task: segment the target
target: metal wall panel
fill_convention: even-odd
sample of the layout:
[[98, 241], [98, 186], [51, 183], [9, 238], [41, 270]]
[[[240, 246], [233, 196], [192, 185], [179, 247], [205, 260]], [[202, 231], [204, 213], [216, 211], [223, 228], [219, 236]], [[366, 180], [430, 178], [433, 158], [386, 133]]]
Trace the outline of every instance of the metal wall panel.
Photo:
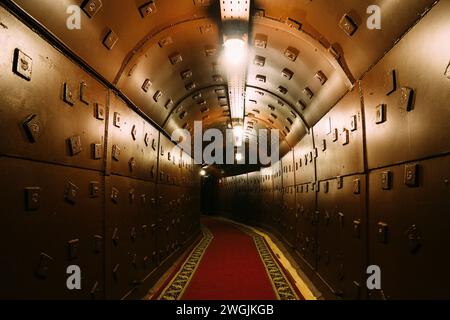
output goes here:
[[283, 187], [283, 205], [281, 213], [280, 212], [281, 218], [281, 229], [279, 230], [284, 236], [290, 246], [293, 248], [296, 240], [296, 232], [295, 228], [296, 224], [296, 204], [295, 200], [296, 194], [296, 190], [295, 186]]
[[173, 186], [160, 184], [157, 188], [158, 196], [158, 217], [157, 221], [158, 237], [159, 261], [161, 262], [173, 252], [175, 243], [174, 234], [175, 221], [179, 216], [179, 207], [178, 198], [180, 195], [180, 188]]
[[[448, 272], [450, 261], [443, 253], [448, 251], [448, 219], [445, 214], [449, 209], [448, 191], [449, 145], [449, 110], [447, 106], [450, 99], [448, 88], [450, 47], [448, 40], [450, 2], [436, 1], [430, 11], [426, 12], [432, 1], [421, 1], [413, 5], [400, 3], [383, 10], [383, 18], [396, 15], [402, 6], [402, 15], [388, 22], [382, 36], [373, 41], [366, 41], [380, 33], [359, 29], [346, 40], [345, 30], [335, 29], [341, 34], [327, 33], [340, 40], [337, 51], [340, 64], [356, 78], [365, 75], [325, 116], [307, 104], [301, 104], [307, 122], [314, 117], [321, 119], [294, 148], [294, 174], [289, 173], [286, 157], [261, 172], [262, 224], [278, 233], [287, 245], [296, 249], [300, 261], [310, 267], [303, 270], [313, 276], [337, 298], [350, 299], [370, 298], [374, 299], [447, 298], [450, 293]], [[340, 19], [362, 18], [357, 12], [367, 7], [364, 3], [349, 2], [329, 4], [329, 9], [337, 5], [342, 15], [335, 16], [323, 23], [324, 31]], [[261, 5], [256, 11], [258, 21], [277, 17], [288, 8], [292, 9], [292, 16], [300, 14], [298, 3], [285, 6], [258, 1]], [[366, 289], [367, 265], [381, 266], [381, 291]], [[270, 49], [270, 39], [260, 34], [253, 37], [257, 40], [259, 58], [254, 59], [259, 68]], [[283, 16], [281, 20], [294, 29], [314, 31], [314, 27], [304, 18], [301, 23]], [[304, 4], [310, 19], [317, 19], [309, 15], [326, 3], [319, 2]], [[295, 211], [291, 214], [292, 197], [291, 185], [293, 177], [295, 182]], [[386, 51], [417, 19], [421, 20], [398, 41], [390, 51]], [[298, 51], [288, 47], [287, 57], [296, 59]], [[325, 45], [332, 45], [318, 33], [311, 32]], [[236, 193], [231, 193], [228, 200], [239, 206]], [[289, 79], [291, 69], [282, 72]], [[315, 93], [311, 90], [307, 93], [312, 98]], [[380, 57], [379, 62], [371, 66]]]
[[[0, 53], [0, 84], [0, 130], [7, 139], [0, 139], [0, 153], [5, 155], [99, 170], [103, 169], [103, 151], [98, 158], [93, 155], [94, 145], [98, 144], [101, 151], [104, 144], [105, 121], [95, 118], [96, 104], [106, 108], [107, 89], [95, 80], [31, 30], [19, 22], [4, 10], [0, 8], [0, 16], [3, 26], [0, 35], [0, 45], [2, 49]], [[85, 84], [83, 96], [81, 96], [81, 83]]]
[[247, 216], [245, 219], [245, 223], [251, 224], [258, 223], [261, 219], [261, 175], [259, 171], [248, 174], [248, 197], [246, 201], [247, 203]]
[[[0, 298], [5, 299], [102, 299], [105, 295], [105, 289], [103, 265], [104, 256], [103, 211], [101, 194], [104, 188], [104, 182], [101, 175], [93, 171], [15, 159], [0, 157], [0, 176], [3, 186], [1, 191], [2, 201], [0, 213], [3, 229], [0, 244], [0, 265], [2, 286], [0, 292]], [[66, 283], [68, 276], [65, 271], [69, 265], [78, 265], [82, 273], [81, 290], [68, 290]], [[95, 197], [91, 194], [93, 182], [98, 188], [99, 196]]]
[[[387, 50], [419, 19], [424, 11], [436, 1], [432, 0], [420, 0], [412, 2], [397, 1], [387, 5], [383, 0], [355, 0], [335, 1], [331, 2], [327, 0], [311, 1], [305, 0], [295, 1], [287, 0], [281, 1], [257, 0], [254, 5], [265, 13], [263, 14], [276, 20], [285, 21], [287, 25], [295, 25], [297, 20], [302, 30], [320, 40], [324, 46], [334, 45], [342, 56], [341, 63], [346, 66], [353, 75], [357, 79]], [[369, 16], [366, 12], [370, 5], [378, 5], [382, 11], [382, 30], [371, 30], [365, 26]], [[339, 27], [342, 17], [347, 13], [358, 27], [354, 34], [350, 36]]]
[[[251, 43], [256, 45], [251, 47], [247, 83], [251, 86], [266, 90], [278, 96], [303, 116], [309, 127], [317, 122], [339, 99], [351, 87], [351, 83], [344, 71], [335, 58], [323, 45], [309, 34], [295, 28], [291, 28], [281, 20], [258, 16], [253, 18]], [[277, 111], [283, 118], [278, 120], [285, 122], [290, 110], [286, 105], [282, 107], [276, 104]], [[267, 104], [264, 99], [258, 98], [258, 104], [267, 109]], [[304, 130], [301, 126], [294, 129], [301, 134], [297, 139], [304, 135]], [[297, 141], [289, 138], [295, 134], [286, 132], [291, 145]], [[316, 76], [319, 72], [325, 77], [320, 81]], [[258, 56], [265, 59], [263, 64], [258, 63]], [[283, 125], [280, 129], [286, 131]]]
[[363, 117], [361, 107], [358, 84], [354, 89], [338, 102], [314, 127], [314, 140], [318, 156], [316, 160], [317, 170], [317, 179], [322, 180], [334, 177], [364, 172], [363, 137]]
[[315, 181], [316, 177], [315, 167], [316, 155], [316, 151], [314, 147], [313, 134], [308, 134], [295, 146], [294, 151], [295, 180], [296, 185]]
[[125, 102], [112, 93], [111, 98], [111, 108], [109, 114], [109, 129], [110, 141], [108, 142], [109, 148], [109, 159], [111, 163], [111, 173], [140, 179], [150, 181], [156, 181], [157, 167], [157, 158], [158, 138], [159, 134], [154, 128], [127, 106]]
[[[381, 267], [382, 292], [373, 291], [370, 298], [377, 299], [432, 299], [437, 298], [446, 299], [450, 298], [450, 278], [449, 274], [450, 260], [447, 253], [450, 249], [450, 218], [448, 214], [450, 210], [449, 183], [450, 173], [450, 156], [430, 160], [414, 162], [373, 171], [369, 176], [369, 264], [377, 265]], [[383, 177], [384, 172], [390, 172], [390, 181], [387, 185]], [[407, 174], [416, 164], [418, 172], [415, 176]], [[414, 177], [417, 184], [413, 187]], [[404, 183], [410, 183], [410, 187]]]
[[275, 229], [279, 230], [281, 223], [281, 219], [280, 214], [283, 207], [283, 193], [282, 172], [281, 161], [279, 161], [274, 164], [273, 163], [271, 167], [273, 184], [273, 193], [274, 191], [273, 200], [273, 213], [271, 219], [270, 226], [274, 227]]
[[[84, 5], [86, 1], [67, 0], [56, 3], [51, 0], [43, 0], [38, 3], [31, 1], [13, 0], [40, 22], [46, 25], [46, 27], [74, 51], [111, 81], [113, 81], [127, 55], [141, 42], [151, 35], [158, 35], [160, 29], [164, 29], [180, 19], [188, 19], [197, 15], [202, 16], [208, 7], [202, 6], [196, 6], [194, 2], [167, 1], [156, 3], [156, 6], [149, 15], [142, 15], [139, 8], [146, 9], [140, 5], [149, 3], [144, 1], [136, 2], [125, 2], [121, 0], [103, 1], [102, 5], [94, 15], [82, 12], [81, 21], [81, 30], [76, 32], [65, 27], [68, 16], [66, 12], [69, 5]], [[104, 46], [103, 39], [110, 28], [118, 35], [118, 40], [114, 47], [110, 50]], [[157, 37], [157, 43], [161, 38]]]
[[302, 259], [307, 262], [311, 269], [316, 269], [317, 260], [316, 256], [318, 247], [317, 238], [317, 231], [318, 217], [316, 213], [316, 191], [312, 188], [313, 184], [309, 182], [309, 184], [296, 185], [296, 195], [295, 199], [296, 207], [295, 215], [296, 221], [296, 240], [295, 247], [297, 252]]
[[[109, 285], [108, 298], [113, 299], [123, 298], [133, 290], [138, 290], [143, 280], [157, 265], [154, 255], [155, 245], [153, 235], [155, 221], [157, 217], [157, 212], [155, 194], [155, 184], [125, 177], [115, 176], [106, 177], [106, 220], [107, 224], [106, 243], [107, 254], [106, 275]], [[146, 295], [141, 290], [141, 296]]]
[[293, 151], [289, 151], [281, 160], [282, 170], [282, 175], [283, 187], [295, 186], [295, 177], [294, 170], [295, 172], [294, 157], [294, 153]]
[[[2, 236], [9, 241], [1, 241], [0, 272], [3, 276], [0, 296], [5, 298], [62, 299], [142, 298], [164, 268], [160, 263], [166, 258], [175, 259], [181, 244], [191, 239], [200, 231], [199, 180], [198, 171], [189, 156], [183, 157], [184, 165], [178, 155], [162, 161], [171, 179], [163, 183], [177, 185], [184, 184], [184, 188], [170, 186], [165, 192], [169, 201], [159, 208], [156, 190], [159, 137], [160, 133], [115, 94], [110, 92], [91, 75], [1, 8], [0, 13], [1, 26], [0, 43], [3, 49], [0, 55], [0, 84], [0, 128], [6, 138], [0, 142], [0, 177], [8, 187], [1, 190], [2, 220], [8, 227]], [[70, 291], [66, 287], [68, 265], [80, 265], [82, 274], [82, 289]], [[159, 234], [158, 227], [169, 228], [169, 233]], [[159, 247], [170, 247], [160, 255]], [[167, 149], [174, 146], [166, 139]], [[160, 216], [166, 219], [159, 223]]]
[[270, 167], [266, 168], [262, 168], [260, 172], [261, 176], [261, 217], [259, 223], [265, 225], [269, 225], [271, 216], [273, 212], [273, 189], [272, 168]]
[[272, 170], [273, 188], [276, 190], [281, 190], [282, 186], [283, 186], [282, 163], [283, 162], [279, 161], [274, 164], [272, 164]]
[[[450, 45], [447, 40], [450, 29], [450, 23], [448, 16], [450, 5], [449, 1], [440, 1], [423, 19], [402, 38], [399, 42], [363, 79], [362, 83], [363, 89], [366, 120], [367, 150], [368, 164], [370, 168], [375, 168], [401, 162], [430, 156], [450, 151], [450, 121], [450, 110], [447, 105], [450, 100], [450, 92], [448, 88], [449, 78], [445, 75], [449, 64], [450, 50]], [[395, 79], [391, 74], [395, 70]]]
[[[176, 111], [176, 107], [184, 108], [187, 114], [183, 119], [179, 118], [179, 113], [173, 112], [170, 121], [169, 128], [178, 122], [190, 118], [188, 122], [192, 125], [192, 114], [200, 115], [200, 121], [202, 117], [200, 112], [196, 101], [189, 96], [201, 89], [213, 85], [224, 85], [225, 77], [218, 65], [220, 35], [218, 23], [213, 18], [197, 16], [181, 22], [170, 21], [169, 26], [153, 37], [145, 38], [139, 45], [139, 49], [134, 52], [132, 57], [126, 63], [118, 81], [118, 87], [150, 117], [160, 125], [165, 125], [165, 121], [172, 111]], [[143, 90], [143, 84], [148, 79], [151, 84], [148, 90]], [[171, 6], [178, 11], [179, 1]], [[170, 43], [163, 46], [162, 42], [170, 38]], [[208, 26], [208, 32], [202, 33], [204, 26]], [[219, 81], [214, 81], [214, 75], [219, 75]], [[182, 101], [188, 96], [189, 101]], [[179, 128], [183, 125], [178, 124], [175, 128]], [[215, 107], [219, 105], [216, 98]]]
[[171, 142], [169, 138], [165, 137], [164, 135], [160, 135], [159, 158], [159, 183], [170, 185], [178, 185], [180, 181], [180, 172], [178, 162], [181, 157], [181, 149]]
[[320, 182], [320, 188], [317, 194], [317, 213], [319, 221], [318, 230], [318, 243], [319, 247], [318, 258], [318, 272], [331, 288], [334, 294], [345, 299], [359, 299], [364, 298], [366, 276], [364, 270], [366, 263], [366, 227], [367, 223], [366, 212], [366, 175], [354, 175], [342, 178], [332, 179]]

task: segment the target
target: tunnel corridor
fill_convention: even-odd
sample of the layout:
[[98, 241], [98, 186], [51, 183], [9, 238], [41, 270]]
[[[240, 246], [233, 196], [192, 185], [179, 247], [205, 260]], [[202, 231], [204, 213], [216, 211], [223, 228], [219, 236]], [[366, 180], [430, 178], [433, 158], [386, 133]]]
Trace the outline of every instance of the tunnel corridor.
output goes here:
[[[150, 297], [165, 300], [278, 300], [295, 300], [304, 299], [289, 271], [285, 270], [283, 264], [278, 260], [279, 253], [274, 254], [269, 244], [262, 235], [247, 227], [228, 220], [206, 217], [201, 220], [204, 227], [204, 238], [192, 251], [191, 255], [183, 260], [183, 265], [167, 278], [170, 280]], [[316, 298], [302, 282], [301, 287], [309, 297]], [[296, 270], [290, 270], [294, 276]], [[278, 248], [272, 244], [273, 248]]]
[[5, 0], [0, 2], [0, 217], [0, 300], [9, 300], [221, 300], [450, 300], [450, 0], [47, 0]]

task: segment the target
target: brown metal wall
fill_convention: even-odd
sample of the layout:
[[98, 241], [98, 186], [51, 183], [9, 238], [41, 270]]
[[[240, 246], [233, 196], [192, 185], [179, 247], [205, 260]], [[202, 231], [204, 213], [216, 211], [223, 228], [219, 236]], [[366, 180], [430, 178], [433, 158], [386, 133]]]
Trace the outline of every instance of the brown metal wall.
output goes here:
[[[171, 148], [175, 145], [112, 91], [15, 18], [5, 10], [0, 9], [0, 128], [2, 135], [0, 142], [0, 178], [2, 182], [0, 216], [2, 223], [0, 266], [0, 298], [63, 299], [142, 298], [150, 287], [199, 232], [199, 190], [198, 171], [189, 156]], [[82, 273], [82, 290], [68, 290], [66, 286], [66, 268], [70, 265], [79, 265]]]
[[[180, 127], [192, 130], [193, 120], [204, 120], [207, 127], [225, 127], [229, 118], [223, 68], [217, 65], [221, 40], [216, 1], [153, 2], [110, 0], [94, 16], [86, 12], [92, 1], [70, 0], [60, 2], [11, 0], [4, 2], [45, 35], [63, 54], [5, 10], [0, 8], [0, 133], [0, 170], [3, 183], [0, 213], [4, 228], [0, 259], [1, 297], [57, 298], [116, 298], [141, 296], [182, 245], [199, 231], [199, 177], [191, 159], [171, 143], [149, 120], [170, 132]], [[338, 298], [411, 298], [450, 297], [448, 246], [449, 132], [449, 1], [398, 1], [387, 6], [381, 1], [357, 0], [327, 1], [255, 0], [252, 7], [251, 53], [247, 83], [247, 117], [256, 128], [280, 128], [283, 159], [259, 172], [221, 179], [218, 203], [223, 214], [246, 222], [262, 224], [282, 234], [309, 275], [316, 276]], [[382, 267], [383, 291], [370, 293], [365, 290], [365, 266], [376, 263]], [[66, 291], [64, 266], [78, 263], [83, 269], [83, 291]], [[383, 30], [364, 29], [366, 8], [373, 3], [383, 7]], [[81, 32], [64, 29], [68, 4], [84, 7]], [[104, 41], [111, 34], [119, 38], [113, 47]], [[141, 5], [155, 6], [145, 14]], [[97, 73], [98, 79], [80, 67]], [[343, 26], [346, 17], [352, 22]]]
[[[448, 65], [450, 54], [449, 42], [444, 40], [450, 29], [448, 18], [450, 2], [441, 1], [388, 52], [356, 82], [353, 90], [347, 93], [312, 129], [293, 149], [281, 161], [281, 172], [279, 163], [260, 171], [261, 181], [260, 195], [262, 207], [258, 218], [253, 222], [276, 232], [294, 252], [303, 270], [327, 293], [336, 298], [351, 299], [415, 299], [450, 298], [450, 259], [446, 253], [450, 251], [450, 199], [449, 194], [450, 164], [449, 147], [450, 126]], [[367, 265], [380, 265], [382, 290], [366, 290]], [[233, 202], [233, 185], [227, 190], [223, 190]], [[351, 69], [359, 70], [356, 63]], [[288, 169], [293, 163], [294, 171]], [[392, 76], [395, 69], [395, 84]]]

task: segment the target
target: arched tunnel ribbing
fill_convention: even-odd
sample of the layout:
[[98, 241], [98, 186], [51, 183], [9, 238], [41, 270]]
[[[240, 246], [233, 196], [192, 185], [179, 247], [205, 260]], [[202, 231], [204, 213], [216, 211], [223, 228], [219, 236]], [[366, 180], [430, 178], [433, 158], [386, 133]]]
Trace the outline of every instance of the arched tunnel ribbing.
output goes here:
[[[280, 133], [280, 159], [271, 165], [249, 164], [203, 165], [184, 149], [174, 149], [173, 133], [182, 128], [194, 134], [194, 122], [201, 121], [204, 129], [214, 128], [223, 132], [232, 125], [226, 63], [223, 58], [224, 32], [219, 0], [63, 0], [4, 0], [0, 5], [0, 138], [0, 220], [4, 226], [0, 240], [0, 272], [3, 276], [0, 298], [17, 299], [139, 299], [147, 295], [168, 269], [202, 239], [201, 215], [217, 215], [250, 225], [268, 233], [322, 296], [331, 299], [425, 299], [450, 297], [450, 259], [446, 253], [450, 244], [450, 138], [450, 18], [450, 0], [387, 1], [345, 0], [254, 0], [250, 2], [243, 127], [246, 147], [256, 140], [261, 129], [277, 129]], [[66, 290], [66, 267], [77, 264], [83, 271], [82, 290]], [[367, 266], [379, 266], [382, 273], [382, 289], [366, 288]], [[374, 6], [381, 11], [381, 28], [370, 28], [370, 9]]]

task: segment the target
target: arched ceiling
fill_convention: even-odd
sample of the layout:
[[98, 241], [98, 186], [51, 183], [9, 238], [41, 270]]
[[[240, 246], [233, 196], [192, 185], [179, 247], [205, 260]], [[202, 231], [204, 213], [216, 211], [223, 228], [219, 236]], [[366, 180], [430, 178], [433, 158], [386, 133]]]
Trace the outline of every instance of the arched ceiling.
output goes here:
[[[223, 44], [221, 28], [219, 2], [215, 0], [42, 0], [38, 1], [14, 0], [14, 2], [42, 24], [76, 54], [131, 100], [134, 104], [170, 135], [177, 128], [193, 129], [193, 121], [204, 120], [204, 127], [225, 129], [230, 119], [227, 91], [226, 66], [221, 58]], [[255, 136], [258, 129], [275, 127], [281, 131], [282, 153], [292, 148], [325, 113], [352, 88], [354, 83], [407, 31], [435, 0], [398, 1], [394, 0], [277, 0], [254, 0], [251, 10], [245, 115], [245, 130], [249, 139]], [[379, 5], [383, 14], [382, 31], [368, 29], [365, 25], [368, 15], [366, 11], [369, 5]], [[69, 30], [65, 27], [68, 15], [66, 10], [70, 4], [82, 7], [81, 30]], [[349, 25], [357, 30], [346, 30], [342, 22], [346, 15], [351, 21]]]

